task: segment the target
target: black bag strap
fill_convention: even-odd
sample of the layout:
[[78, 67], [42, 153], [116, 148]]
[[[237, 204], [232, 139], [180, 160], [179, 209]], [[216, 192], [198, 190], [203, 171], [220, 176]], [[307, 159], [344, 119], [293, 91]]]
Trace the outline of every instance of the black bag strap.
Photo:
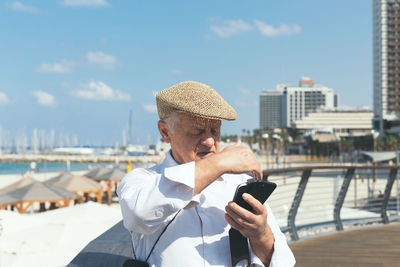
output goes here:
[[243, 260], [247, 260], [247, 263], [249, 267], [250, 265], [250, 257], [248, 243], [248, 239], [241, 234], [238, 230], [231, 228], [229, 231], [229, 239], [230, 243], [231, 257], [232, 267], [235, 267], [237, 263], [238, 263]]
[[[177, 216], [181, 210], [179, 210], [174, 216], [171, 221], [168, 222], [168, 223], [158, 237], [153, 246], [151, 249], [150, 253], [149, 254], [146, 259], [146, 263], [147, 262], [155, 247], [161, 237], [164, 233], [168, 227]], [[132, 242], [132, 248], [134, 257], [136, 260], [136, 256], [133, 243], [133, 239]]]

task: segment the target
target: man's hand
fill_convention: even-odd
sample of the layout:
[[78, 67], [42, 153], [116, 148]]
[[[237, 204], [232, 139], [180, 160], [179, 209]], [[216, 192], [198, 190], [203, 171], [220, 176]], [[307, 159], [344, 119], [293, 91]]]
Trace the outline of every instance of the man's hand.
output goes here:
[[193, 196], [199, 193], [210, 184], [223, 174], [228, 173], [238, 174], [245, 173], [250, 173], [254, 178], [258, 180], [262, 179], [262, 168], [257, 158], [250, 149], [242, 145], [240, 141], [236, 144], [225, 148], [220, 152], [195, 162], [195, 187], [193, 192]]
[[265, 206], [249, 194], [244, 193], [242, 197], [253, 208], [253, 212], [248, 211], [233, 202], [229, 202], [225, 209], [226, 211], [225, 217], [227, 221], [232, 227], [240, 232], [244, 236], [248, 238], [253, 251], [265, 265], [268, 265], [271, 259], [273, 251], [274, 239], [273, 233], [267, 223], [267, 211]]
[[220, 166], [226, 171], [223, 173], [232, 173], [237, 174], [250, 172], [254, 179], [260, 180], [263, 176], [261, 166], [257, 158], [253, 152], [248, 148], [242, 145], [240, 139], [235, 145], [226, 147], [219, 153], [220, 161]]

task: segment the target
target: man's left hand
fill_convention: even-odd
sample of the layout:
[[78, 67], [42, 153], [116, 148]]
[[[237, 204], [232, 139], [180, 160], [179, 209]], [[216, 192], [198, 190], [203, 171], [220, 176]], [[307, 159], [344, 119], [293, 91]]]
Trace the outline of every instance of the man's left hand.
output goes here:
[[225, 209], [226, 211], [225, 217], [227, 221], [232, 227], [240, 232], [244, 236], [250, 239], [257, 239], [264, 235], [267, 235], [270, 231], [269, 227], [267, 223], [267, 211], [265, 206], [252, 196], [250, 194], [244, 193], [242, 196], [245, 201], [253, 208], [253, 213], [241, 207], [233, 201], [229, 202]]
[[248, 238], [253, 251], [264, 263], [268, 263], [273, 253], [274, 237], [272, 232], [267, 222], [267, 210], [265, 206], [252, 196], [250, 194], [244, 193], [242, 196], [245, 201], [253, 208], [253, 211], [251, 212], [241, 207], [237, 204], [233, 202], [229, 202], [225, 209], [226, 210], [225, 219], [231, 226], [233, 228], [237, 230], [244, 236]]

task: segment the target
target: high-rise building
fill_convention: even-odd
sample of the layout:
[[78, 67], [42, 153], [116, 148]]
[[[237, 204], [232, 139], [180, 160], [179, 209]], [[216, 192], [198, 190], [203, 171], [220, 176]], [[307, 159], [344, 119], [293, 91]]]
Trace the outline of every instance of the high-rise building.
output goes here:
[[400, 0], [373, 0], [373, 74], [374, 128], [380, 131], [380, 133], [387, 132], [400, 132]]
[[283, 91], [279, 90], [275, 90], [271, 91], [262, 91], [260, 94], [260, 129], [265, 129], [282, 128], [282, 99]]
[[334, 93], [333, 89], [327, 87], [322, 85], [316, 85], [312, 79], [304, 77], [300, 81], [299, 86], [286, 86], [284, 90], [282, 105], [282, 123], [283, 127], [290, 127], [293, 122], [297, 120], [300, 120], [311, 112], [315, 112], [319, 108], [336, 109], [338, 102], [338, 95]]
[[283, 84], [277, 85], [276, 91], [262, 91], [260, 95], [260, 129], [271, 128], [291, 127], [292, 123], [297, 120], [300, 120], [310, 112], [314, 112], [319, 108], [335, 109], [338, 105], [338, 95], [330, 88], [320, 85], [315, 85], [313, 80], [309, 78], [303, 77], [300, 81], [299, 86], [281, 85]]

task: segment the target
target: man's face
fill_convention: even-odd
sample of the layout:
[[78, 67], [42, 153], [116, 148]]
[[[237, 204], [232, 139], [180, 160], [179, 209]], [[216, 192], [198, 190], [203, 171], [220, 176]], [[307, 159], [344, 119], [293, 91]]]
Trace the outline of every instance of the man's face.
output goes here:
[[181, 113], [174, 115], [179, 117], [172, 130], [167, 126], [165, 122], [159, 122], [159, 130], [165, 141], [171, 143], [172, 154], [176, 162], [180, 164], [198, 160], [207, 157], [211, 156], [219, 152], [219, 145], [221, 121], [219, 120], [201, 118], [186, 114]]

